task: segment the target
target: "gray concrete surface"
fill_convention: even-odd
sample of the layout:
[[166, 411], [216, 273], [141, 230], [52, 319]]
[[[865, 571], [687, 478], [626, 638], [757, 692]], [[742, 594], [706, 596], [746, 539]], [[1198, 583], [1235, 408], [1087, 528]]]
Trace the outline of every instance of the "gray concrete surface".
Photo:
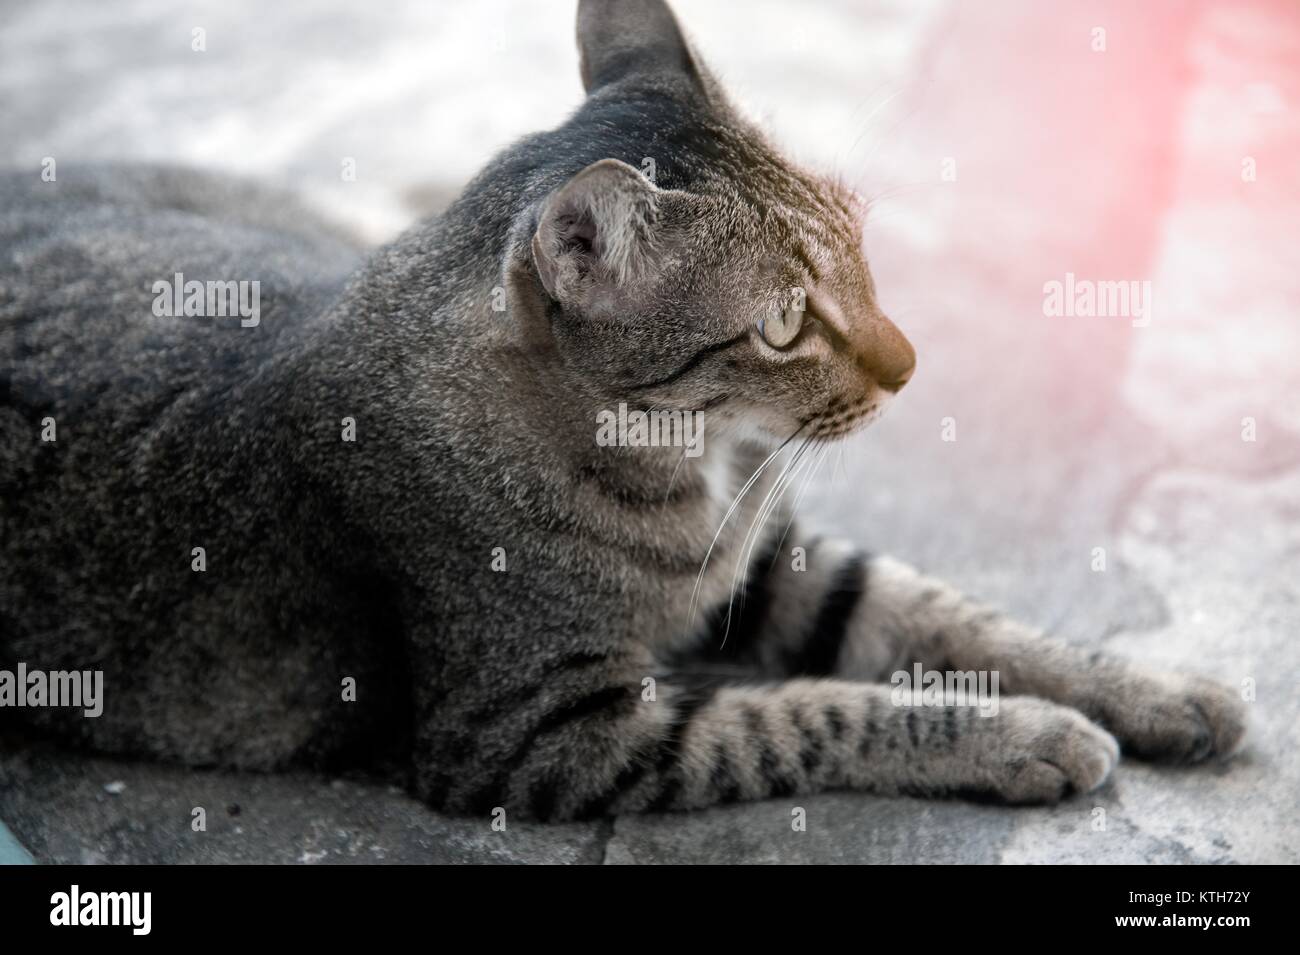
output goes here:
[[[488, 820], [444, 820], [386, 786], [299, 776], [253, 777], [96, 760], [38, 750], [0, 754], [0, 816], [39, 861], [1066, 862], [1295, 862], [1300, 860], [1300, 650], [1300, 256], [1294, 236], [1300, 217], [1300, 8], [1280, 0], [1120, 3], [754, 2], [739, 19], [733, 3], [679, 4], [704, 53], [751, 109], [806, 162], [836, 171], [877, 200], [865, 239], [885, 307], [918, 346], [918, 374], [886, 419], [827, 459], [801, 509], [878, 550], [893, 552], [1064, 638], [1254, 688], [1248, 749], [1229, 765], [1173, 770], [1124, 761], [1106, 788], [1051, 809], [1014, 809], [839, 794], [581, 826], [490, 828]], [[285, 182], [376, 240], [437, 205], [501, 142], [562, 116], [579, 95], [565, 4], [446, 3], [385, 14], [345, 4], [102, 7], [59, 0], [12, 13], [0, 38], [0, 159], [37, 170], [41, 157], [177, 159]], [[1150, 280], [1156, 305], [1151, 320], [1045, 316], [1043, 285], [1068, 273], [1092, 280]], [[190, 52], [190, 27], [207, 24], [208, 52]], [[357, 158], [358, 183], [339, 182], [339, 161]], [[208, 832], [190, 831], [191, 809], [207, 807]], [[806, 809], [807, 831], [791, 830], [793, 808]], [[1093, 570], [1094, 548], [1105, 548], [1106, 570]]]

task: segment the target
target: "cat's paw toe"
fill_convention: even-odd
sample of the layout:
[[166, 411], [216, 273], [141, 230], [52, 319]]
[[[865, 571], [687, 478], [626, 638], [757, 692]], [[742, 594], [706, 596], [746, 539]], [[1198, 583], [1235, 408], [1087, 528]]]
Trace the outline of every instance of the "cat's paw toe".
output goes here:
[[1205, 679], [1178, 675], [1161, 675], [1143, 678], [1137, 685], [1127, 688], [1122, 698], [1111, 703], [1102, 715], [1103, 721], [1121, 740], [1125, 750], [1143, 758], [1193, 764], [1212, 757], [1224, 757], [1236, 752], [1244, 742], [1247, 724], [1246, 708], [1237, 695], [1225, 687]]
[[1005, 707], [996, 719], [1010, 712], [1009, 720], [1000, 734], [999, 758], [1002, 763], [1003, 778], [999, 788], [1000, 795], [1008, 802], [1020, 804], [1055, 803], [1071, 792], [1089, 792], [1102, 785], [1119, 761], [1119, 745], [1111, 735], [1076, 711], [1039, 700], [1021, 699], [1009, 712]]

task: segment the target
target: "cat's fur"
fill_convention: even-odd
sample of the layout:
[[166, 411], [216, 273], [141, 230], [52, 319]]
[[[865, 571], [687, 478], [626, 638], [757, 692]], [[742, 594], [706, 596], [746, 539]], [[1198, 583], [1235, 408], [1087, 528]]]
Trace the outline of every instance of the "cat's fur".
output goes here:
[[[578, 32], [587, 100], [563, 127], [527, 138], [495, 159], [442, 216], [419, 225], [362, 264], [357, 249], [299, 210], [273, 211], [265, 197], [210, 178], [147, 170], [87, 171], [65, 161], [54, 184], [24, 172], [0, 183], [0, 666], [105, 670], [104, 716], [91, 720], [65, 710], [0, 711], [101, 751], [251, 768], [354, 764], [382, 754], [410, 768], [414, 789], [437, 808], [558, 818], [650, 809], [677, 809], [836, 787], [925, 794], [978, 793], [1022, 804], [1101, 784], [1120, 752], [1190, 761], [1234, 750], [1243, 735], [1243, 709], [1230, 692], [1202, 679], [1143, 672], [1121, 661], [1055, 644], [892, 560], [786, 529], [783, 513], [759, 514], [778, 467], [767, 467], [724, 524], [730, 502], [781, 438], [831, 438], [869, 422], [912, 372], [912, 347], [879, 311], [861, 248], [855, 198], [789, 163], [731, 109], [659, 0], [582, 0]], [[917, 661], [929, 669], [998, 670], [1004, 697], [994, 718], [967, 706], [897, 707], [882, 680]], [[619, 405], [705, 410], [705, 452], [597, 445], [596, 414]], [[154, 317], [152, 284], [179, 271], [190, 278], [262, 281], [262, 320]], [[798, 285], [818, 321], [786, 352], [768, 348], [756, 326]], [[39, 439], [46, 416], [57, 422], [57, 442]], [[192, 571], [192, 548], [206, 549], [206, 572]], [[656, 161], [656, 184], [637, 172], [646, 156]], [[807, 547], [807, 570], [794, 569], [794, 544]], [[343, 418], [355, 418], [356, 442], [343, 441]], [[356, 702], [343, 700], [344, 679], [356, 679]]]

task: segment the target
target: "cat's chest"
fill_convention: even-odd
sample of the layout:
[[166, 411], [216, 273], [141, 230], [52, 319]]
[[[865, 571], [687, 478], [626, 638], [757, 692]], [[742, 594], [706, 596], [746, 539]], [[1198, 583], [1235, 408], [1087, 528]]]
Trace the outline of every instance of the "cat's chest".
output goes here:
[[706, 490], [699, 507], [688, 518], [691, 522], [680, 571], [660, 579], [663, 611], [661, 639], [671, 644], [691, 643], [710, 630], [743, 595], [748, 580], [760, 564], [769, 560], [776, 542], [785, 527], [788, 512], [781, 507], [775, 470], [758, 470], [758, 465], [745, 455], [720, 456], [702, 469], [700, 477]]

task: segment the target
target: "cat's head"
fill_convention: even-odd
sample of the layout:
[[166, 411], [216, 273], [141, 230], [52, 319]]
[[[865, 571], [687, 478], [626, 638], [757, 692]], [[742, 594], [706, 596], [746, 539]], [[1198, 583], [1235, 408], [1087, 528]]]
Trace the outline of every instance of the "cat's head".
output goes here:
[[573, 118], [548, 139], [565, 157], [529, 220], [531, 261], [547, 299], [549, 331], [567, 366], [597, 386], [612, 401], [643, 407], [706, 411], [711, 419], [777, 436], [836, 436], [871, 421], [912, 374], [915, 353], [903, 334], [881, 313], [861, 246], [862, 207], [850, 190], [786, 161], [759, 132], [736, 114], [686, 41], [662, 0], [579, 0], [578, 40], [587, 99]]

